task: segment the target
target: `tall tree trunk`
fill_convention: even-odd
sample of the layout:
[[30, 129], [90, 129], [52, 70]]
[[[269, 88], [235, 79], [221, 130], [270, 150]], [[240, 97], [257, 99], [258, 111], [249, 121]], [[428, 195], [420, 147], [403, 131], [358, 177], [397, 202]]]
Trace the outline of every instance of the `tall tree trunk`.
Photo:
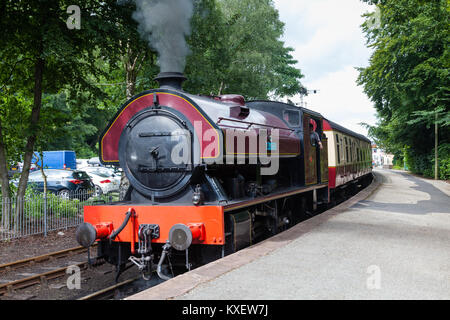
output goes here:
[[135, 91], [136, 79], [137, 76], [134, 69], [131, 70], [126, 72], [126, 94], [127, 100], [134, 96]]
[[222, 95], [223, 85], [224, 87], [224, 82], [222, 81], [219, 88], [218, 95], [218, 96]]
[[[34, 164], [35, 164], [38, 169], [39, 167], [43, 180], [43, 191], [44, 195], [47, 194], [47, 177], [45, 174], [44, 169], [44, 165], [43, 158], [44, 160], [43, 151], [39, 151], [39, 156], [35, 153], [34, 152], [36, 160]], [[39, 159], [41, 160], [41, 164], [39, 164]]]
[[11, 197], [9, 183], [8, 170], [6, 150], [4, 143], [1, 119], [0, 120], [0, 179], [2, 196], [1, 197], [2, 202], [1, 205], [1, 212], [0, 227], [7, 230], [10, 228], [11, 208]]
[[126, 72], [126, 96], [129, 100], [135, 93], [135, 89], [137, 76], [139, 72], [143, 65], [143, 63], [146, 57], [146, 51], [134, 53], [128, 43], [127, 48], [127, 55], [123, 56], [123, 61]]
[[20, 225], [24, 220], [23, 199], [26, 191], [33, 152], [37, 136], [40, 113], [42, 101], [42, 84], [45, 61], [39, 57], [36, 61], [35, 66], [34, 81], [34, 99], [30, 122], [30, 134], [27, 139], [27, 140], [23, 162], [23, 167], [18, 186], [17, 195], [17, 205], [16, 220]]

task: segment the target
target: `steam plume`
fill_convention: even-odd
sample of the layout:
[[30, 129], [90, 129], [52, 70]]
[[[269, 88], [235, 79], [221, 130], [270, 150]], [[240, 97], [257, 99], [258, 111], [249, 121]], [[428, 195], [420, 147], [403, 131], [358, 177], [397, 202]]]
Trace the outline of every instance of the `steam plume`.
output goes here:
[[184, 37], [189, 36], [191, 31], [190, 22], [193, 12], [193, 0], [135, 0], [136, 4], [136, 10], [133, 14], [133, 18], [139, 23], [138, 30], [143, 38], [149, 43], [150, 47], [157, 51], [159, 57], [158, 62], [160, 66], [160, 72], [183, 72], [186, 64], [186, 56], [191, 53]]

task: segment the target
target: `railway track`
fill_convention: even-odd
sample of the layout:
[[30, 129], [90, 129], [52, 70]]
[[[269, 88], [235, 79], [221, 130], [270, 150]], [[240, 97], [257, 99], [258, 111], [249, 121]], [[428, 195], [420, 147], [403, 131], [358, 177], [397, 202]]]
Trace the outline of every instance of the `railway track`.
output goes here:
[[[8, 293], [12, 294], [15, 290], [22, 289], [39, 284], [46, 284], [48, 280], [64, 277], [67, 274], [66, 271], [69, 266], [62, 267], [56, 267], [52, 270], [41, 273], [34, 274], [30, 276], [5, 283], [0, 285], [0, 296]], [[13, 271], [17, 269], [29, 266], [34, 266], [40, 263], [55, 260], [57, 259], [87, 252], [86, 248], [80, 246], [72, 248], [49, 253], [42, 255], [12, 262], [0, 265], [0, 273], [5, 273]], [[77, 266], [80, 270], [84, 270], [88, 268], [89, 264], [88, 261], [71, 265], [72, 266]], [[101, 262], [96, 261], [93, 265], [99, 265]]]
[[123, 288], [123, 287], [132, 283], [138, 280], [142, 277], [140, 276], [127, 280], [106, 288], [98, 291], [86, 296], [82, 297], [76, 300], [100, 300], [104, 299], [113, 298], [115, 295], [116, 290]]
[[[54, 269], [53, 270], [21, 279], [13, 281], [0, 285], [0, 295], [3, 295], [7, 293], [13, 293], [14, 290], [21, 289], [34, 285], [39, 284], [45, 284], [49, 280], [58, 278], [66, 275], [66, 271], [69, 266]], [[88, 266], [88, 262], [84, 262], [75, 265], [81, 269], [79, 270], [85, 270]]]
[[[0, 272], [4, 272], [4, 271], [8, 272], [15, 269], [37, 263], [39, 263], [53, 259], [56, 259], [68, 256], [85, 252], [87, 249], [81, 246], [77, 247], [54, 252], [38, 256], [20, 260], [0, 265]], [[94, 244], [94, 246], [96, 245], [98, 244]]]
[[[76, 266], [81, 271], [85, 271], [90, 267], [87, 261], [83, 262], [73, 263], [69, 265], [50, 267], [52, 270], [41, 272], [44, 269], [49, 269], [48, 263], [55, 265], [54, 261], [58, 259], [74, 256], [87, 252], [87, 249], [83, 247], [72, 248], [46, 254], [16, 261], [0, 265], [0, 273], [3, 277], [8, 276], [16, 280], [9, 281], [5, 283], [0, 283], [0, 297], [11, 298], [26, 296], [34, 298], [39, 297], [41, 293], [36, 293], [32, 287], [38, 285], [40, 285], [47, 289], [52, 286], [58, 289], [62, 287], [61, 284], [53, 283], [59, 278], [64, 278], [67, 274], [67, 269]], [[100, 300], [113, 299], [118, 295], [123, 295], [124, 290], [129, 290], [133, 287], [133, 283], [142, 277], [134, 275], [132, 278], [110, 286], [105, 286], [101, 289], [93, 293], [87, 294], [77, 300]], [[103, 259], [97, 260], [93, 259], [91, 266], [97, 267], [105, 263]], [[32, 269], [30, 275], [24, 278], [18, 279], [17, 278], [28, 273], [19, 274], [21, 268], [25, 269], [26, 273], [30, 271], [26, 269]], [[99, 272], [105, 274], [111, 271], [94, 271], [94, 273]], [[91, 275], [87, 275], [85, 279], [90, 279], [95, 278]], [[21, 291], [26, 291], [31, 287], [31, 296], [29, 292], [23, 293]], [[70, 299], [77, 299], [73, 295]]]

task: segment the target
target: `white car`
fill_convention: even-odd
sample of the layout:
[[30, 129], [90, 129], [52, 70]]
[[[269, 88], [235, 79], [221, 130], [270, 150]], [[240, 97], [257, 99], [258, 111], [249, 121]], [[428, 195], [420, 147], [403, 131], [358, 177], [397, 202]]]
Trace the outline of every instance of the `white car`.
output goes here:
[[81, 169], [86, 167], [89, 166], [88, 159], [77, 159], [76, 161], [77, 165], [77, 169]]
[[101, 161], [100, 163], [99, 157], [94, 157], [87, 160], [87, 163], [92, 166], [102, 166]]
[[107, 194], [111, 192], [118, 192], [120, 184], [120, 176], [116, 175], [113, 170], [103, 167], [84, 167], [83, 169], [91, 178], [95, 186], [95, 195]]

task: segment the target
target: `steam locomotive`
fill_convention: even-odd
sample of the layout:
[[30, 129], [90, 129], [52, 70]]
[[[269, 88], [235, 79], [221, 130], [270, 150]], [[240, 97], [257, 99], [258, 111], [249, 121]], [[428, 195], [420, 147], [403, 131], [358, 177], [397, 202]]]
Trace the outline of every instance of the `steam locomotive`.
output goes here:
[[79, 243], [87, 248], [98, 240], [98, 255], [117, 266], [117, 277], [128, 267], [136, 265], [147, 279], [154, 270], [162, 279], [170, 279], [174, 266], [181, 266], [188, 269], [236, 251], [284, 230], [314, 214], [319, 208], [325, 208], [343, 196], [370, 182], [371, 177], [370, 140], [323, 118], [319, 113], [303, 108], [275, 101], [246, 101], [240, 95], [204, 96], [190, 94], [182, 90], [183, 74], [170, 72], [157, 75], [160, 88], [142, 92], [126, 102], [110, 122], [100, 138], [100, 159], [103, 164], [120, 166], [131, 184], [123, 201], [84, 207], [84, 223], [78, 227], [76, 236]]

